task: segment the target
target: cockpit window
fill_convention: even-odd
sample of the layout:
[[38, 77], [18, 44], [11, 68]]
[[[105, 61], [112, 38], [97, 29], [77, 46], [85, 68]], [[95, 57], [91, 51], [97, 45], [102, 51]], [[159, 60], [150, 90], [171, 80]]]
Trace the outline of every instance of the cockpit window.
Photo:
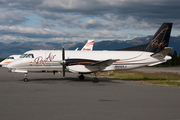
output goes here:
[[9, 58], [5, 58], [8, 59], [14, 59], [14, 57], [7, 57]]
[[21, 58], [34, 58], [34, 55], [32, 54], [24, 54], [19, 57]]
[[24, 54], [19, 57], [21, 58], [26, 58], [24, 57], [28, 54]]
[[26, 55], [26, 58], [34, 58], [34, 55], [33, 54], [30, 54]]

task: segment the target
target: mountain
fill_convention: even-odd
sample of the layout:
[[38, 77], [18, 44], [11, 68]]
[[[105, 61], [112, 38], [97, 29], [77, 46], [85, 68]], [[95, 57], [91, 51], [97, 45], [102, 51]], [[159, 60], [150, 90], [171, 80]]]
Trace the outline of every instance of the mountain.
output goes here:
[[[29, 43], [14, 42], [7, 44], [0, 42], [0, 58], [4, 58], [10, 56], [8, 55], [17, 54], [22, 54], [27, 51], [30, 50], [41, 50], [39, 49], [46, 50], [51, 50], [55, 48], [56, 50], [60, 49], [58, 50], [62, 49], [62, 46], [64, 46], [66, 50], [74, 50], [78, 47], [80, 51], [87, 41], [85, 41], [83, 42], [76, 43], [72, 42], [54, 43], [49, 42], [45, 43], [37, 42], [27, 42]], [[113, 50], [122, 49], [124, 48], [131, 47], [148, 43], [152, 36], [146, 36], [148, 37], [144, 37], [140, 38], [138, 37], [131, 40], [125, 40], [127, 41], [119, 40], [106, 40], [98, 42], [96, 40], [94, 44], [93, 50]], [[179, 48], [180, 42], [180, 36], [176, 36], [178, 37], [171, 37], [170, 39], [169, 46], [174, 48], [172, 49], [175, 50], [180, 54], [180, 46]]]
[[68, 49], [68, 48], [74, 46], [72, 45], [77, 44], [72, 42], [60, 43], [28, 43], [14, 42], [7, 44], [0, 42], [0, 58], [5, 58], [9, 56], [10, 55], [22, 54], [27, 51], [30, 50], [41, 50], [39, 49], [46, 50], [51, 50], [55, 48], [56, 49], [62, 49], [62, 45], [63, 46]]

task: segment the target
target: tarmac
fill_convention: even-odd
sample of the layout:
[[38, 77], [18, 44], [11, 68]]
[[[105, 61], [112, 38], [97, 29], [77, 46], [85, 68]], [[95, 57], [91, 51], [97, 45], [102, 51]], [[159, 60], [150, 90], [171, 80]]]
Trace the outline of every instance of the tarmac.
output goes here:
[[[29, 73], [29, 82], [24, 82], [23, 79], [24, 75], [17, 73], [8, 73], [6, 68], [0, 68], [0, 119], [3, 120], [180, 120], [180, 87], [173, 87], [157, 86], [144, 84], [128, 81], [99, 77], [99, 83], [92, 83], [92, 75], [85, 75], [85, 80], [81, 81], [77, 78], [77, 74], [67, 73], [65, 79], [62, 78], [62, 73], [54, 75], [51, 73]], [[155, 70], [157, 68], [152, 68]]]

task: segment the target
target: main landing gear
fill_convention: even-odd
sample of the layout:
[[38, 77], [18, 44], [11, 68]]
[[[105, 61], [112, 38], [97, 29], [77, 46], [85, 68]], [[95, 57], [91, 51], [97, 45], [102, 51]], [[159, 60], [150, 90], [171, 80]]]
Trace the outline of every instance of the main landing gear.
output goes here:
[[[99, 82], [97, 76], [97, 72], [94, 72], [94, 76], [92, 82], [94, 83], [98, 83]], [[83, 74], [82, 73], [79, 77], [79, 80], [84, 80], [84, 78], [85, 78]]]
[[82, 73], [79, 77], [79, 80], [84, 80], [84, 78], [85, 78], [83, 74]]
[[92, 82], [94, 83], [98, 83], [99, 82], [97, 76], [97, 72], [94, 72], [94, 76]]
[[28, 82], [28, 78], [26, 77], [28, 77], [28, 73], [25, 73], [24, 76], [24, 80], [23, 78], [24, 82]]

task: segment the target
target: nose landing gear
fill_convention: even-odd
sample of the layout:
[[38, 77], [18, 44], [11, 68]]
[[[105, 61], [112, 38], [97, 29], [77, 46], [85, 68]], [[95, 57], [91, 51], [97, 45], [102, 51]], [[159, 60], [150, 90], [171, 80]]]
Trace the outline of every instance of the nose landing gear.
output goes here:
[[24, 76], [24, 80], [23, 78], [24, 82], [28, 82], [28, 73], [25, 73]]

